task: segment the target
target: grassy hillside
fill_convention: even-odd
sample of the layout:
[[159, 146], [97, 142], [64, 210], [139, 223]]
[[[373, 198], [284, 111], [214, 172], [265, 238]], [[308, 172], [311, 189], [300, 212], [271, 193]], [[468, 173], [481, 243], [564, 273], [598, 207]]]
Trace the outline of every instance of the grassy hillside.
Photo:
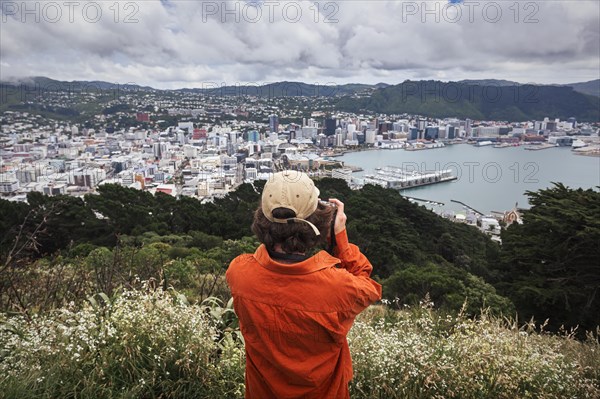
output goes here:
[[[242, 398], [244, 390], [244, 350], [234, 314], [212, 298], [201, 305], [189, 305], [183, 296], [175, 292], [153, 289], [150, 283], [141, 290], [125, 291], [115, 297], [95, 296], [78, 312], [71, 306], [28, 320], [22, 317], [0, 318], [0, 390], [6, 399], [75, 397], [82, 398]], [[531, 323], [523, 326], [484, 314], [475, 320], [460, 315], [447, 316], [432, 309], [427, 300], [421, 306], [397, 311], [376, 306], [368, 309], [358, 317], [348, 337], [354, 365], [354, 378], [350, 384], [351, 396], [356, 399], [395, 398], [401, 399], [430, 398], [494, 399], [533, 398], [597, 398], [600, 393], [600, 346], [597, 340], [576, 341], [567, 335], [551, 336], [537, 332]]]

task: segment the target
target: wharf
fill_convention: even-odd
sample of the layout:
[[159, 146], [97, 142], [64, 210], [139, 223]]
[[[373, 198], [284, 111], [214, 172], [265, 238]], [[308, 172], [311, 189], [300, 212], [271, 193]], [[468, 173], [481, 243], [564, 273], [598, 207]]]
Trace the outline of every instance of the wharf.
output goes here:
[[452, 175], [452, 170], [429, 171], [425, 172], [409, 171], [399, 167], [388, 166], [376, 171], [375, 175], [365, 175], [364, 182], [366, 184], [380, 185], [386, 188], [401, 189], [399, 190], [410, 188], [449, 181], [455, 180], [458, 178]]
[[556, 147], [556, 145], [552, 144], [544, 143], [546, 144], [534, 145], [529, 145], [525, 147], [525, 150], [542, 150]]
[[349, 169], [353, 171], [351, 172], [360, 172], [364, 170], [362, 167], [353, 165], [345, 164], [344, 162], [344, 168], [348, 168]]
[[588, 156], [600, 157], [600, 146], [593, 146], [589, 147], [586, 147], [574, 149], [572, 150], [574, 154]]

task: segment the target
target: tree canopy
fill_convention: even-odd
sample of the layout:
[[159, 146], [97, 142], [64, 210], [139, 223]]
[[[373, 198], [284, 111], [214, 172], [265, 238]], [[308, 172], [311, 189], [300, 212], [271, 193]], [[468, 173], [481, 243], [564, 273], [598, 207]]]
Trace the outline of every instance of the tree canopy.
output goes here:
[[[368, 185], [361, 190], [352, 190], [341, 180], [325, 178], [315, 181], [323, 199], [338, 198], [346, 204], [350, 240], [358, 245], [374, 266], [373, 276], [383, 284], [385, 297], [407, 303], [417, 302], [427, 293], [435, 305], [457, 311], [467, 299], [467, 312], [474, 314], [483, 306], [504, 314], [518, 313], [520, 319], [550, 320], [549, 325], [555, 329], [580, 325], [582, 329], [592, 329], [599, 324], [600, 306], [600, 193], [596, 190], [570, 189], [560, 184], [535, 192], [528, 192], [532, 208], [523, 213], [523, 224], [514, 224], [502, 232], [502, 247], [474, 227], [449, 221], [405, 199], [396, 191]], [[223, 198], [204, 203], [189, 197], [176, 198], [162, 193], [152, 195], [148, 192], [107, 184], [99, 187], [97, 193], [80, 198], [65, 196], [48, 197], [38, 193], [29, 193], [28, 204], [0, 200], [0, 225], [2, 262], [34, 262], [39, 258], [59, 255], [70, 259], [93, 257], [89, 262], [120, 264], [115, 254], [135, 253], [137, 268], [148, 276], [157, 271], [164, 273], [166, 260], [172, 259], [170, 269], [176, 281], [186, 281], [186, 269], [204, 273], [224, 270], [231, 259], [242, 251], [252, 251], [255, 245], [250, 228], [264, 182], [243, 185]], [[16, 259], [16, 248], [23, 248]], [[159, 257], [159, 267], [152, 266]]]
[[562, 324], [571, 327], [578, 325], [584, 328], [592, 328], [600, 323], [600, 193], [592, 189], [570, 189], [557, 182], [553, 187], [535, 192], [527, 192], [532, 208], [523, 214], [523, 224], [514, 224], [502, 232], [502, 262], [498, 265], [501, 273], [497, 285], [501, 290], [514, 301], [523, 317], [550, 318], [549, 324], [557, 328]]

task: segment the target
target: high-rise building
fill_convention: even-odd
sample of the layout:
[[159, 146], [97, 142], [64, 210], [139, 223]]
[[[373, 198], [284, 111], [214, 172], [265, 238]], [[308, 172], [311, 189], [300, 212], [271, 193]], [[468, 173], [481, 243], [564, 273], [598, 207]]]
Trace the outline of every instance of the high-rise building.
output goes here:
[[393, 123], [392, 123], [388, 121], [380, 121], [378, 124], [378, 131], [381, 135], [381, 133], [385, 133], [389, 131], [393, 130]]
[[156, 158], [161, 158], [162, 153], [161, 144], [157, 142], [153, 144], [153, 153]]
[[255, 130], [248, 132], [248, 141], [251, 142], [257, 143], [259, 141], [260, 137], [259, 132]]
[[329, 136], [335, 134], [335, 131], [337, 127], [337, 123], [335, 118], [328, 118], [326, 119], [325, 120], [325, 135]]
[[409, 125], [408, 124], [406, 121], [396, 121], [398, 122], [394, 122], [392, 125], [393, 130], [399, 132], [408, 132]]
[[446, 139], [447, 137], [447, 126], [442, 126], [444, 127], [439, 128], [438, 133], [438, 139]]
[[346, 127], [347, 133], [349, 138], [350, 137], [354, 137], [354, 134], [356, 130], [356, 125], [352, 123], [349, 123]]
[[411, 129], [410, 127], [409, 133], [408, 140], [417, 140], [419, 137], [419, 132], [417, 127], [412, 127]]
[[271, 114], [269, 117], [269, 127], [271, 132], [278, 132], [279, 127], [279, 123], [278, 116], [274, 114]]
[[375, 142], [376, 135], [376, 131], [374, 130], [367, 130], [365, 136], [365, 143], [368, 144], [374, 144]]
[[327, 145], [327, 136], [323, 135], [319, 135], [318, 138], [318, 146], [322, 148], [326, 147]]
[[435, 126], [429, 126], [425, 128], [424, 137], [427, 140], [434, 140], [438, 138], [439, 136], [439, 127]]
[[453, 126], [447, 125], [446, 128], [446, 135], [448, 139], [453, 139], [457, 137], [456, 132], [457, 128]]
[[364, 144], [365, 142], [365, 133], [361, 132], [357, 132], [359, 133], [356, 133], [356, 139], [358, 142], [358, 144]]
[[335, 144], [335, 135], [330, 135], [332, 136], [326, 136], [327, 142], [327, 146], [329, 147], [333, 147]]

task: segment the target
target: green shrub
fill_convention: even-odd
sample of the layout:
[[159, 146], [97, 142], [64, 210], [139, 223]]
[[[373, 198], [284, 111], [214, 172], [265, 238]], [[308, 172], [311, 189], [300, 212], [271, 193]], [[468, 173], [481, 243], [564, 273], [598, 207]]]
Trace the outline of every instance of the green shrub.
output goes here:
[[172, 259], [182, 259], [187, 257], [191, 255], [192, 251], [192, 249], [185, 247], [171, 247], [167, 252], [169, 258]]

